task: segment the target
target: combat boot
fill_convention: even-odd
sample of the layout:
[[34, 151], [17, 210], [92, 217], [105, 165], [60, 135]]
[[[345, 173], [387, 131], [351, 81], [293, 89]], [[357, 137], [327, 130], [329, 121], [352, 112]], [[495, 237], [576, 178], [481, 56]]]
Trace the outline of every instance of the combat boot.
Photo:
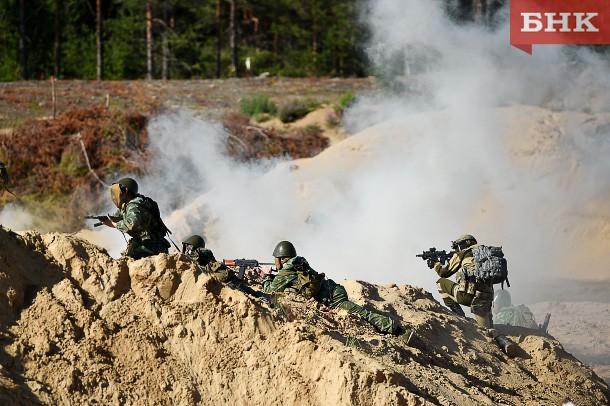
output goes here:
[[451, 305], [450, 304], [449, 308], [451, 311], [463, 317], [467, 317], [466, 316], [463, 310], [459, 304], [457, 303], [455, 303]]
[[494, 339], [500, 347], [502, 350], [508, 357], [512, 358], [516, 356], [517, 348], [516, 344], [515, 344], [509, 339], [505, 336], [500, 334], [498, 334]]

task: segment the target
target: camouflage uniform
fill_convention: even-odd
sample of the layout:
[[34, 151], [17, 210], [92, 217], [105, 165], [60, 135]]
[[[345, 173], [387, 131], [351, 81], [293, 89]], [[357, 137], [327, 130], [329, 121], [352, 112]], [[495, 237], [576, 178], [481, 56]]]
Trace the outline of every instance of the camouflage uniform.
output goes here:
[[202, 247], [195, 248], [187, 254], [199, 265], [202, 270], [208, 274], [214, 279], [225, 284], [231, 288], [236, 289], [253, 296], [257, 297], [260, 295], [251, 288], [242, 280], [238, 279], [234, 272], [222, 263], [216, 260], [211, 250]]
[[[491, 327], [491, 311], [494, 295], [493, 284], [484, 284], [478, 283], [471, 278], [467, 278], [467, 274], [475, 269], [474, 257], [471, 250], [479, 244], [475, 244], [463, 250], [457, 252], [450, 258], [449, 263], [445, 266], [438, 262], [434, 265], [434, 269], [441, 278], [437, 282], [437, 288], [446, 306], [452, 308], [457, 304], [470, 306], [478, 324], [484, 327]], [[446, 278], [455, 274], [457, 283]]]
[[[329, 279], [325, 278], [318, 293], [314, 297], [315, 300], [332, 308], [341, 308], [346, 310], [350, 313], [358, 314], [362, 318], [372, 324], [378, 331], [388, 333], [394, 333], [397, 327], [393, 319], [389, 317], [369, 311], [354, 303], [348, 300], [348, 296], [344, 287]], [[305, 259], [297, 256], [289, 259], [283, 266], [276, 276], [270, 275], [265, 276], [262, 282], [263, 286], [263, 291], [267, 293], [278, 292], [288, 292], [299, 293], [295, 288], [298, 282], [298, 277], [295, 271], [295, 263], [304, 264], [310, 272], [315, 272], [309, 265]]]
[[136, 259], [156, 255], [160, 253], [168, 253], [169, 243], [165, 238], [166, 230], [153, 213], [152, 208], [142, 195], [138, 194], [135, 197], [126, 203], [115, 213], [114, 217], [119, 219], [116, 223], [116, 228], [122, 232], [128, 234], [131, 238], [128, 243], [127, 249], [123, 251], [122, 255]]
[[534, 316], [530, 309], [522, 304], [517, 306], [506, 306], [499, 310], [494, 316], [493, 320], [494, 324], [501, 324], [524, 327], [534, 329], [538, 329], [540, 328], [536, 321]]

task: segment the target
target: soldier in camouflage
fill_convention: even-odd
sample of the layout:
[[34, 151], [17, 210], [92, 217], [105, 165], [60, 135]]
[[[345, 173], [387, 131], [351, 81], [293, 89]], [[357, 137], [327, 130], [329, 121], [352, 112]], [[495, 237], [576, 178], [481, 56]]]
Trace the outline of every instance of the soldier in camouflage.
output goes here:
[[115, 228], [131, 237], [126, 250], [122, 252], [122, 256], [138, 259], [163, 253], [168, 253], [169, 243], [165, 238], [168, 232], [160, 217], [157, 204], [151, 199], [138, 193], [138, 184], [133, 178], [124, 178], [110, 186], [112, 202], [119, 208], [114, 215], [100, 220], [105, 225]]
[[259, 293], [246, 285], [245, 281], [239, 279], [234, 272], [222, 263], [216, 260], [211, 250], [206, 248], [204, 239], [198, 235], [192, 235], [183, 242], [183, 248], [182, 253], [186, 255], [197, 263], [200, 269], [208, 274], [214, 279], [226, 285], [231, 288], [236, 289], [253, 296], [259, 297]]
[[[471, 249], [478, 245], [476, 239], [471, 235], [464, 235], [452, 242], [455, 252], [446, 265], [439, 262], [433, 263], [433, 270], [441, 277], [437, 282], [437, 288], [446, 306], [450, 308], [455, 313], [465, 317], [465, 313], [460, 305], [470, 306], [477, 322], [481, 326], [491, 328], [491, 308], [494, 295], [493, 284], [481, 284], [468, 275], [475, 269], [475, 261]], [[456, 282], [451, 281], [448, 277], [456, 274]]]
[[514, 307], [511, 302], [511, 297], [509, 292], [503, 289], [500, 289], [495, 292], [492, 310], [494, 324], [501, 324], [524, 327], [534, 329], [540, 329], [531, 310], [523, 304]]
[[[333, 308], [341, 308], [356, 314], [373, 325], [380, 332], [411, 337], [411, 330], [407, 330], [398, 325], [392, 318], [370, 311], [348, 300], [347, 292], [343, 286], [324, 276], [324, 274], [318, 273], [311, 268], [305, 258], [297, 256], [295, 247], [288, 241], [281, 241], [276, 247], [273, 253], [278, 273], [275, 277], [268, 272], [264, 277], [262, 283], [264, 292], [268, 293], [279, 292], [292, 292], [307, 297], [312, 297], [317, 301]], [[308, 274], [306, 283], [302, 283], [303, 274]]]

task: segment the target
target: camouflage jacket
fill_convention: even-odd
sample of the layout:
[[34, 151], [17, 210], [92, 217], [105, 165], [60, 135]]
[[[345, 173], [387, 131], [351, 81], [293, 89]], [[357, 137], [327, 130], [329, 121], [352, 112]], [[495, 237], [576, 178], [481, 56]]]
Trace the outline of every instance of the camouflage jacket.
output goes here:
[[296, 292], [295, 288], [298, 283], [298, 279], [297, 270], [312, 270], [305, 258], [298, 256], [288, 260], [287, 262], [283, 264], [282, 268], [277, 275], [268, 275], [263, 278], [262, 285], [264, 293], [281, 292]]
[[139, 194], [135, 198], [124, 204], [113, 216], [120, 219], [116, 224], [116, 228], [122, 232], [126, 233], [133, 238], [144, 240], [164, 240], [166, 233], [166, 229], [159, 222], [153, 213], [152, 209], [143, 196]]
[[493, 320], [494, 324], [503, 324], [524, 327], [534, 329], [538, 329], [539, 327], [531, 310], [523, 304], [516, 306], [508, 306], [501, 309], [494, 315]]

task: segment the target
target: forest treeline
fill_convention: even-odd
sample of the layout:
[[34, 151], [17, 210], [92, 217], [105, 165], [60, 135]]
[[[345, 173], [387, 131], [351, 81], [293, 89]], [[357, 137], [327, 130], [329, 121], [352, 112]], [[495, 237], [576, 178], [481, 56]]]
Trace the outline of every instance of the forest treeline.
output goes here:
[[[65, 79], [183, 79], [235, 77], [267, 73], [282, 76], [362, 76], [370, 74], [365, 49], [370, 33], [362, 17], [368, 14], [369, 1], [364, 0], [125, 0], [0, 0], [0, 81], [56, 78]], [[502, 0], [439, 0], [457, 21], [476, 21], [486, 18]]]

